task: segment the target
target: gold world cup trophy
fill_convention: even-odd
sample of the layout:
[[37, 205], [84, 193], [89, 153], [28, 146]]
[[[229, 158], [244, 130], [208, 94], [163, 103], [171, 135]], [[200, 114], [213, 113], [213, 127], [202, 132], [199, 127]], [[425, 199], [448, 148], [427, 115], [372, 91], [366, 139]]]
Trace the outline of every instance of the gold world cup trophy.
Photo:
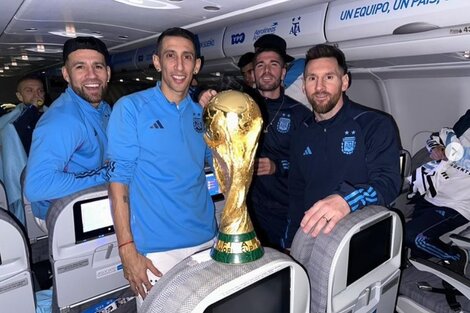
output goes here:
[[211, 251], [211, 257], [216, 261], [235, 264], [251, 262], [262, 257], [264, 253], [263, 249], [256, 235], [247, 210], [246, 197], [252, 178], [255, 153], [258, 145], [258, 140], [262, 126], [262, 119], [260, 111], [254, 100], [246, 94], [238, 91], [225, 91], [219, 93], [212, 99], [204, 110], [205, 140], [210, 148], [212, 149], [215, 173], [226, 202], [222, 213], [217, 241]]

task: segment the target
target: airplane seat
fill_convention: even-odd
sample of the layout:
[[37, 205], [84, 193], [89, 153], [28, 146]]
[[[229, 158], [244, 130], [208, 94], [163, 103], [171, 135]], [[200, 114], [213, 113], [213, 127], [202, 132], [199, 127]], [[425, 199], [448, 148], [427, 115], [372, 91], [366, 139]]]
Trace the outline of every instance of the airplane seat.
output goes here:
[[106, 186], [98, 186], [74, 194], [55, 201], [49, 210], [46, 221], [49, 232], [49, 252], [53, 275], [53, 301], [52, 308], [53, 312], [82, 312], [92, 307], [96, 308], [100, 306], [107, 307], [129, 301], [132, 294], [128, 285], [128, 281], [124, 278], [122, 266], [118, 251], [118, 246], [113, 224]]
[[44, 261], [49, 259], [48, 246], [48, 234], [38, 225], [36, 220], [32, 211], [31, 203], [26, 197], [24, 191], [24, 184], [26, 172], [26, 167], [24, 167], [21, 173], [20, 179], [21, 185], [21, 190], [22, 198], [25, 220], [25, 224], [26, 230], [31, 246], [31, 258], [33, 264], [39, 262]]
[[321, 233], [315, 238], [299, 229], [296, 234], [291, 249], [291, 256], [305, 267], [309, 276], [311, 288], [311, 312], [359, 312], [363, 313], [374, 312], [394, 312], [396, 299], [399, 285], [403, 234], [402, 221], [397, 213], [380, 206], [369, 206], [344, 217], [329, 234]]
[[2, 180], [0, 180], [0, 209], [2, 209], [8, 211], [8, 200], [5, 188], [5, 185], [4, 185]]
[[411, 175], [412, 162], [412, 158], [410, 153], [409, 151], [405, 149], [401, 149], [400, 152], [400, 172], [402, 180], [401, 191], [401, 192], [405, 192], [408, 191], [409, 186], [409, 182], [406, 178]]
[[22, 169], [25, 167], [27, 159], [26, 153], [24, 149], [15, 127], [12, 123], [7, 123], [0, 131], [0, 167], [2, 168], [0, 177], [5, 185], [5, 189], [8, 196], [9, 203], [8, 204], [9, 209], [24, 226], [25, 220], [24, 211], [22, 205], [21, 187], [20, 178]]
[[140, 312], [155, 313], [232, 313], [236, 312], [253, 313], [310, 313], [309, 305], [310, 288], [308, 278], [304, 269], [288, 255], [270, 248], [264, 248], [263, 258], [243, 264], [227, 264], [214, 261], [210, 256], [210, 249], [198, 253], [182, 261], [165, 274], [150, 291], [143, 303]]
[[[470, 281], [468, 273], [464, 276], [451, 271], [447, 268], [438, 263], [426, 259], [411, 258], [409, 266], [403, 270], [397, 303], [397, 313], [443, 313], [466, 312], [470, 312]], [[470, 248], [470, 234], [468, 224], [465, 225], [468, 227], [459, 233], [453, 233], [449, 237], [453, 244], [457, 245], [468, 251]], [[451, 298], [449, 303], [443, 287], [443, 279], [458, 291], [452, 292], [455, 296], [455, 300]]]
[[36, 312], [32, 278], [30, 269], [27, 242], [25, 237], [23, 231], [15, 220], [8, 211], [0, 210], [0, 304], [0, 311], [11, 311], [26, 313], [32, 313]]
[[402, 186], [400, 195], [392, 202], [391, 206], [398, 209], [402, 213], [405, 220], [408, 221], [411, 217], [413, 213], [414, 209], [414, 204], [410, 203], [409, 194], [410, 188], [410, 184], [407, 178], [415, 172], [418, 167], [430, 161], [431, 161], [427, 148], [423, 147], [411, 157], [410, 153], [407, 150], [403, 149], [400, 152], [400, 169], [402, 177]]
[[[446, 298], [445, 294], [440, 292], [443, 287], [441, 282], [444, 280], [460, 291], [464, 295], [457, 295], [456, 298], [458, 302], [465, 311], [470, 311], [470, 280], [466, 277], [457, 274], [437, 263], [432, 261], [420, 259], [410, 259], [410, 265], [403, 270], [402, 277], [397, 304], [397, 312], [401, 313], [430, 312], [440, 312], [444, 313], [456, 312], [450, 306]], [[470, 222], [440, 237], [445, 242], [451, 242], [469, 251], [470, 249], [470, 235], [468, 231]], [[422, 147], [412, 158], [412, 173], [420, 166], [432, 160], [426, 147]]]

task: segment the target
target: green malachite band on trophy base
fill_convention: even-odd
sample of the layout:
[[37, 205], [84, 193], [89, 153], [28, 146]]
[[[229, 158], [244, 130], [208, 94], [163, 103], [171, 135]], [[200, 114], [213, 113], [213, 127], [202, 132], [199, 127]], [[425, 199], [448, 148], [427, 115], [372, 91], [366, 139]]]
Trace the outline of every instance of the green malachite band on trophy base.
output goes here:
[[[229, 264], [239, 264], [251, 262], [261, 258], [264, 254], [264, 250], [256, 237], [256, 233], [253, 231], [248, 233], [232, 235], [226, 234], [219, 232], [217, 244], [211, 249], [211, 257], [216, 261]], [[240, 248], [240, 244], [246, 248], [242, 251], [236, 248], [237, 252], [233, 252], [232, 245], [235, 244]]]
[[256, 233], [253, 231], [251, 232], [242, 234], [238, 234], [232, 235], [219, 232], [218, 236], [218, 240], [221, 240], [225, 242], [240, 242], [247, 241], [251, 240], [256, 237]]

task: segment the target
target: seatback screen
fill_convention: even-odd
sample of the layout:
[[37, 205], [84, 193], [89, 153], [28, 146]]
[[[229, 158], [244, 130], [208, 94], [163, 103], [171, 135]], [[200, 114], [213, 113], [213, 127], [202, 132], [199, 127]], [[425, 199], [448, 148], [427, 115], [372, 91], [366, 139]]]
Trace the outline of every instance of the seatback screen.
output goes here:
[[206, 175], [207, 186], [210, 194], [213, 200], [214, 201], [218, 201], [223, 199], [224, 197], [220, 189], [220, 187], [214, 173], [209, 171]]
[[209, 306], [203, 313], [285, 313], [290, 312], [290, 300], [291, 296], [290, 283], [290, 277], [291, 269], [287, 267], [253, 284], [248, 286], [225, 298]]
[[349, 250], [349, 255], [347, 279], [347, 284], [348, 286], [353, 283], [358, 279], [365, 275], [391, 258], [391, 247], [392, 225], [392, 218], [391, 216], [353, 235], [350, 241]]
[[76, 202], [73, 207], [76, 243], [79, 243], [114, 233], [113, 221], [111, 211], [110, 204], [107, 196], [100, 197]]

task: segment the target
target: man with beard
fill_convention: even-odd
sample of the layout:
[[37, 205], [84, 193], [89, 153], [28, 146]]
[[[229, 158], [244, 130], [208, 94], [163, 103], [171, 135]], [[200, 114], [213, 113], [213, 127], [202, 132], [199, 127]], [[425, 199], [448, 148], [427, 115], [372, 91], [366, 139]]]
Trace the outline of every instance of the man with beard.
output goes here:
[[323, 44], [312, 47], [307, 53], [304, 74], [303, 89], [314, 111], [313, 116], [304, 123], [294, 135], [296, 139], [292, 142], [290, 153], [291, 163], [289, 179], [290, 206], [289, 210], [290, 220], [288, 235], [288, 244], [290, 245], [299, 225], [305, 233], [310, 233], [314, 238], [322, 231], [327, 235], [341, 219], [350, 213], [372, 204], [386, 206], [396, 198], [400, 189], [399, 152], [400, 145], [396, 126], [392, 117], [386, 114], [352, 102], [343, 93], [348, 87], [347, 65], [343, 52], [332, 46]]
[[169, 28], [159, 36], [153, 62], [157, 71], [161, 73], [161, 81], [154, 87], [123, 97], [116, 103], [108, 126], [109, 189], [115, 229], [125, 276], [138, 298], [138, 306], [158, 278], [183, 259], [198, 251], [211, 247], [216, 233], [214, 206], [207, 188], [204, 169], [205, 161], [211, 162], [211, 153], [203, 138], [204, 132], [202, 117], [203, 108], [192, 100], [188, 92], [192, 78], [200, 71], [201, 60], [196, 51], [196, 38], [190, 31], [180, 28]]
[[25, 190], [26, 196], [32, 203], [32, 209], [39, 223], [43, 225], [50, 204], [50, 200], [60, 198], [90, 187], [105, 183], [106, 172], [104, 164], [105, 150], [107, 144], [106, 129], [111, 110], [109, 105], [103, 99], [110, 77], [109, 56], [105, 43], [93, 37], [78, 37], [66, 41], [63, 48], [63, 60], [62, 75], [68, 83], [68, 88], [51, 106], [39, 121], [33, 134], [31, 149], [26, 172]]
[[294, 58], [286, 54], [286, 43], [281, 37], [274, 35], [264, 35], [254, 44], [257, 48], [253, 61], [255, 81], [257, 90], [255, 100], [259, 105], [263, 118], [263, 131], [260, 137], [257, 155], [255, 161], [255, 173], [247, 200], [251, 218], [258, 236], [263, 245], [281, 249], [286, 248], [285, 241], [288, 218], [289, 197], [287, 187], [287, 183], [289, 168], [289, 149], [292, 139], [293, 132], [300, 126], [301, 122], [313, 114], [306, 107], [284, 94], [282, 83], [286, 73], [286, 63]]

